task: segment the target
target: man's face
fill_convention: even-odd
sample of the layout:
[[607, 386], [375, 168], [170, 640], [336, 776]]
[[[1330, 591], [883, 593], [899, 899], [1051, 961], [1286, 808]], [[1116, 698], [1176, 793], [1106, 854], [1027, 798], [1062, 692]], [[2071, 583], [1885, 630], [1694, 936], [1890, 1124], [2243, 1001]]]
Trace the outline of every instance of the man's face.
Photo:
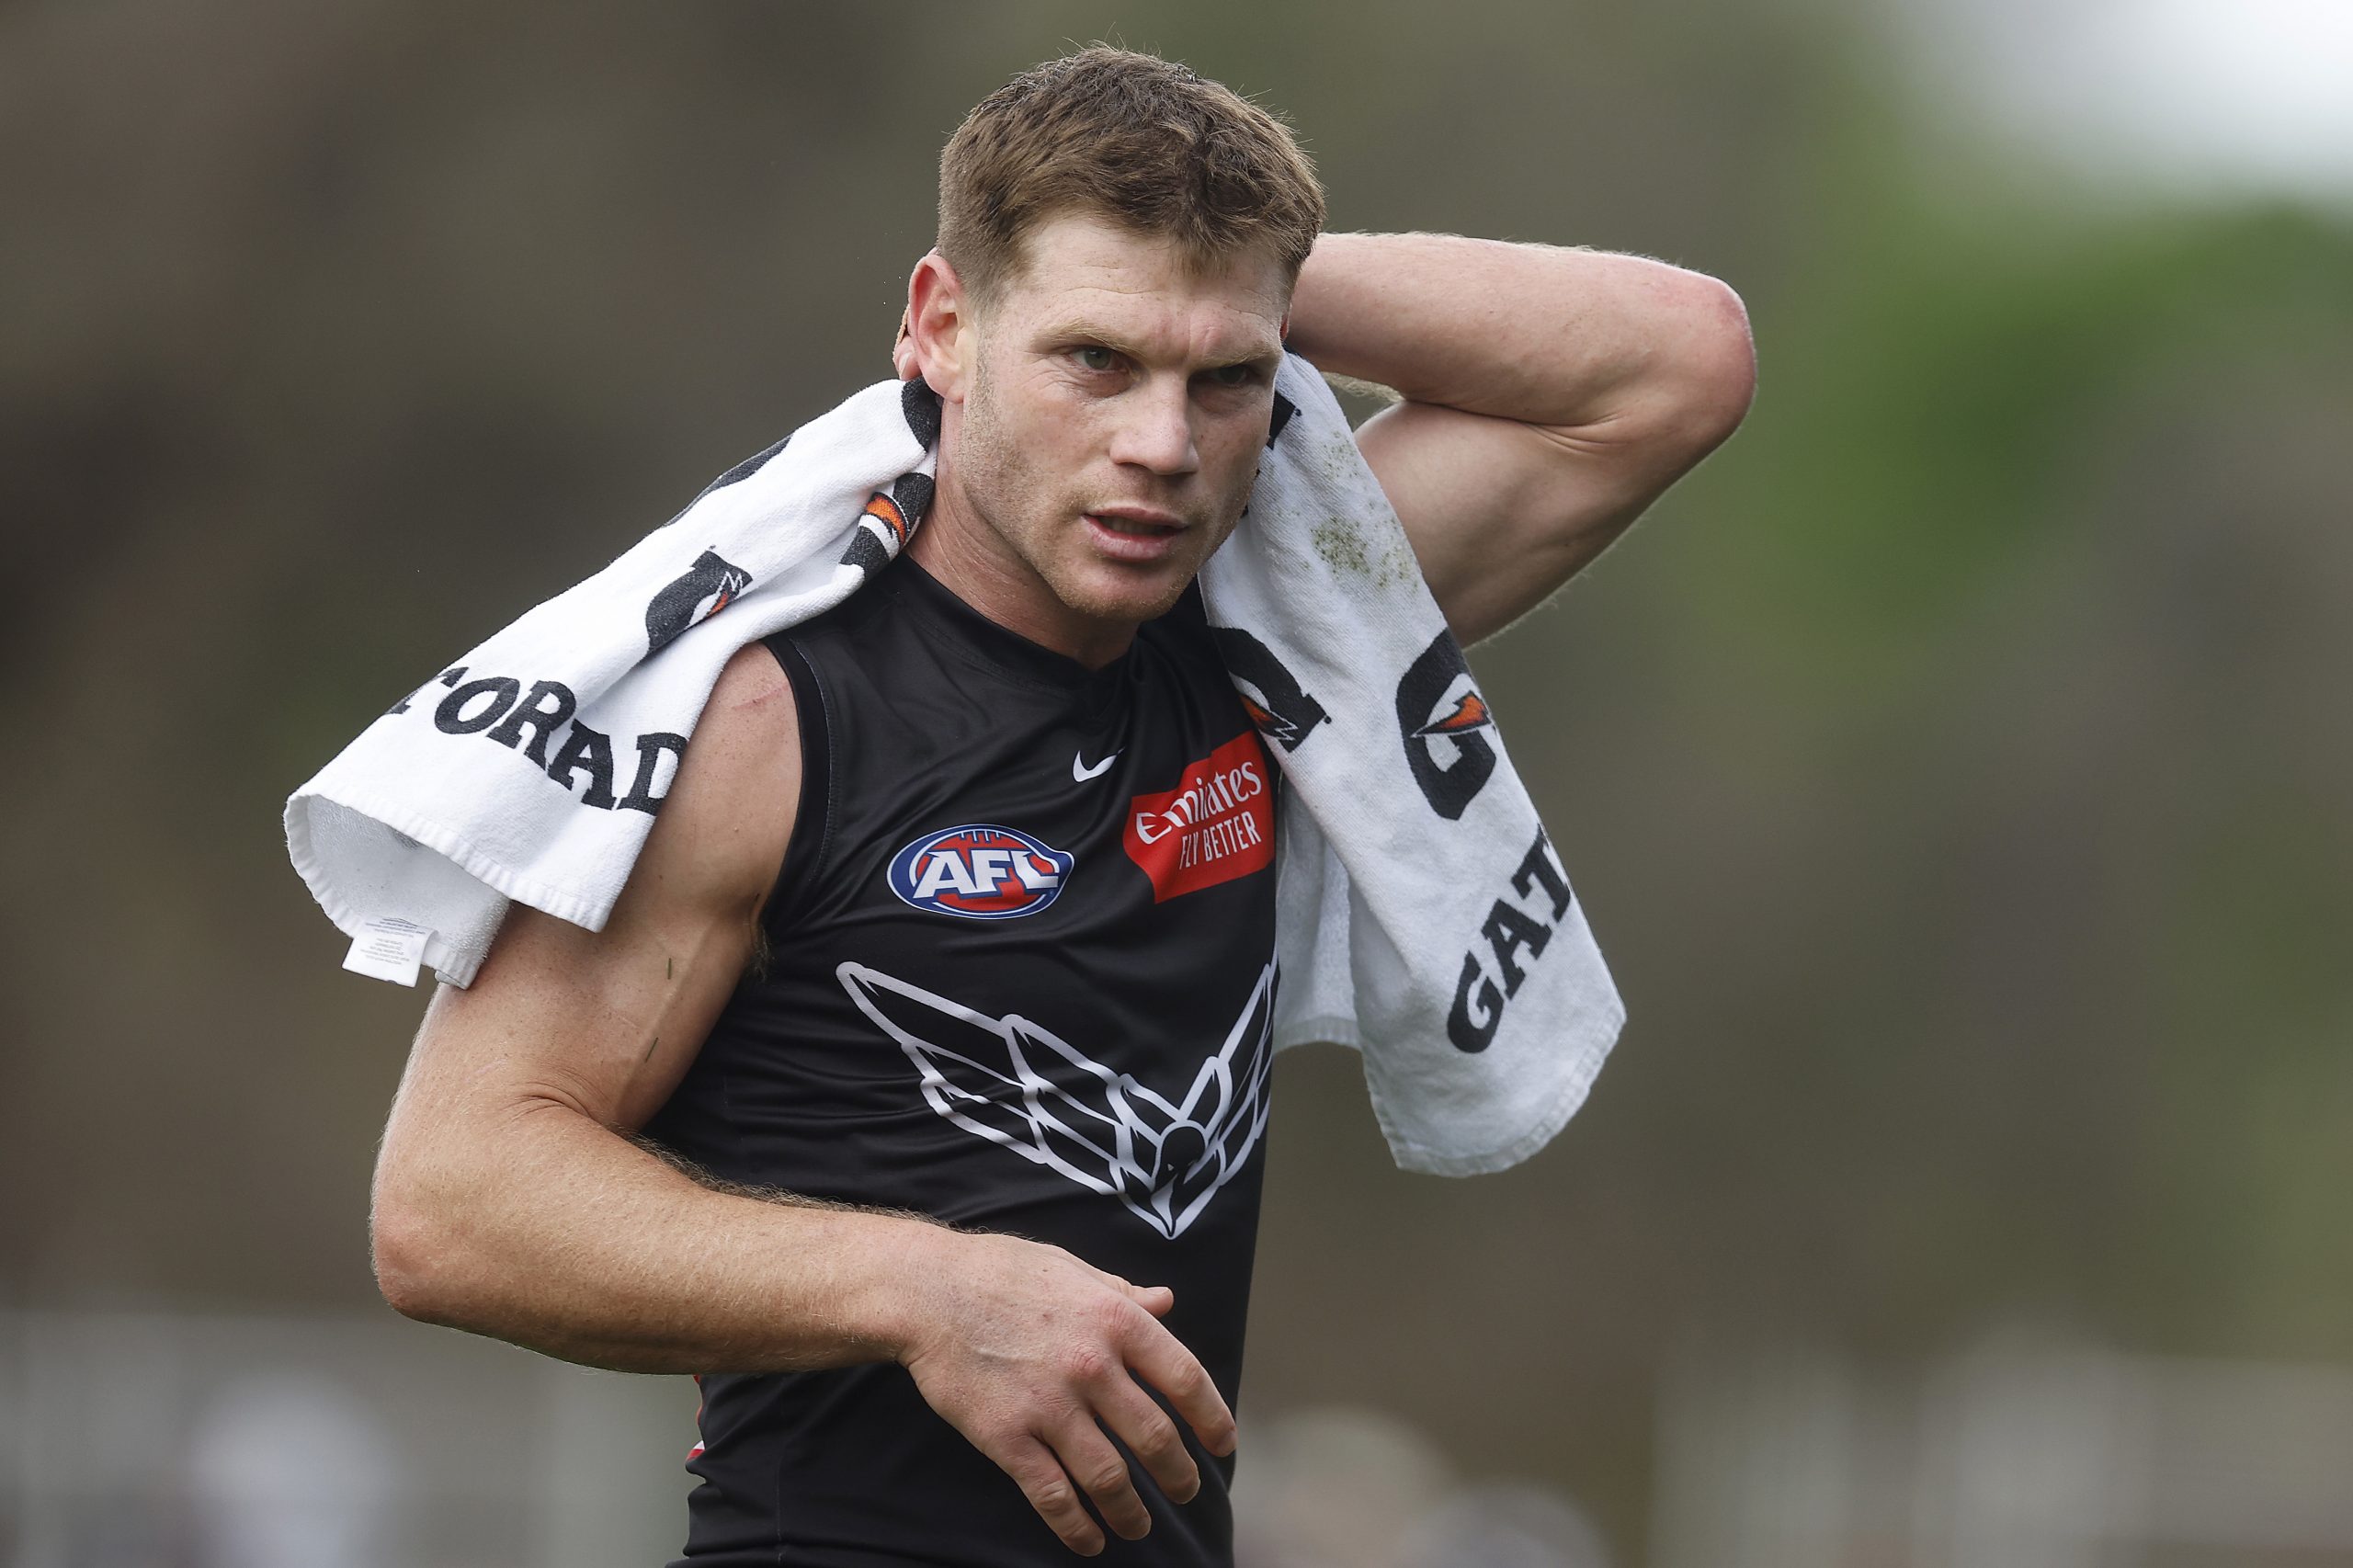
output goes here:
[[1039, 608], [1092, 627], [1131, 626], [1165, 612], [1234, 526], [1246, 504], [1268, 428], [1289, 286], [1275, 257], [1247, 252], [1209, 274], [1188, 273], [1173, 241], [1132, 233], [1089, 215], [1050, 219], [1026, 239], [1026, 263], [973, 321], [971, 372], [949, 404], [944, 477], [954, 505], [977, 525], [973, 540], [1007, 580], [1043, 587], [1056, 604]]

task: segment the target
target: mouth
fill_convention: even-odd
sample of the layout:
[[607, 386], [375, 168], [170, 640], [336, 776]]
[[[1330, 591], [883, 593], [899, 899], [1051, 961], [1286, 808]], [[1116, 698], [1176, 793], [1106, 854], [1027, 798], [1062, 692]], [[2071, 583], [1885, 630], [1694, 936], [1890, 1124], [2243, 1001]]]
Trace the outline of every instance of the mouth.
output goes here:
[[1146, 562], [1163, 559], [1174, 551], [1176, 539], [1186, 530], [1182, 522], [1161, 514], [1122, 511], [1118, 513], [1094, 512], [1083, 514], [1090, 536], [1099, 551], [1116, 560]]

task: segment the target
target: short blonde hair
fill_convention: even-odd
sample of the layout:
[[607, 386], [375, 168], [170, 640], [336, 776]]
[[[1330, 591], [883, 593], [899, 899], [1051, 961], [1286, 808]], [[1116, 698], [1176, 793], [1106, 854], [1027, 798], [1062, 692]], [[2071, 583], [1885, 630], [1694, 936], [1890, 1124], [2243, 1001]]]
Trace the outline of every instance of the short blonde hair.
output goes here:
[[1323, 227], [1326, 205], [1312, 163], [1276, 116], [1185, 66], [1147, 54], [1098, 45], [1027, 70], [976, 105], [946, 144], [940, 162], [938, 247], [968, 289], [985, 303], [1020, 270], [1024, 237], [1045, 220], [1074, 211], [1097, 215], [1139, 233], [1168, 236], [1198, 267], [1213, 267], [1238, 253], [1261, 246], [1278, 260], [1292, 283]]

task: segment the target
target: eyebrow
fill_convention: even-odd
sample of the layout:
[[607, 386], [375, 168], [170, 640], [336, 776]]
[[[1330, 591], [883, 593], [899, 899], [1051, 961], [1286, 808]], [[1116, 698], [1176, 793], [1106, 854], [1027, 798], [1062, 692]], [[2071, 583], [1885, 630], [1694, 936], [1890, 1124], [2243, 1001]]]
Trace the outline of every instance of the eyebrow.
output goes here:
[[[1149, 357], [1142, 347], [1083, 320], [1069, 319], [1048, 325], [1039, 335], [1040, 341], [1058, 343], [1081, 341], [1139, 359]], [[1268, 369], [1282, 360], [1282, 346], [1278, 342], [1264, 348], [1241, 353], [1202, 367], [1206, 369], [1218, 369], [1238, 365]]]

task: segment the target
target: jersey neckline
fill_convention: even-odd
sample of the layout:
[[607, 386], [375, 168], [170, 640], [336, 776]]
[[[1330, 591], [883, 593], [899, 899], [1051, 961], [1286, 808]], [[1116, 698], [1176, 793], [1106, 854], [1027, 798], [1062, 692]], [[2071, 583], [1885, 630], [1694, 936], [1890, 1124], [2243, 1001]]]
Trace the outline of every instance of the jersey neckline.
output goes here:
[[991, 667], [1015, 678], [1079, 697], [1091, 707], [1109, 700], [1127, 686], [1135, 656], [1135, 643], [1101, 668], [1091, 668], [1074, 658], [1031, 640], [987, 617], [904, 552], [893, 562], [892, 587], [926, 608], [942, 619], [968, 650]]

